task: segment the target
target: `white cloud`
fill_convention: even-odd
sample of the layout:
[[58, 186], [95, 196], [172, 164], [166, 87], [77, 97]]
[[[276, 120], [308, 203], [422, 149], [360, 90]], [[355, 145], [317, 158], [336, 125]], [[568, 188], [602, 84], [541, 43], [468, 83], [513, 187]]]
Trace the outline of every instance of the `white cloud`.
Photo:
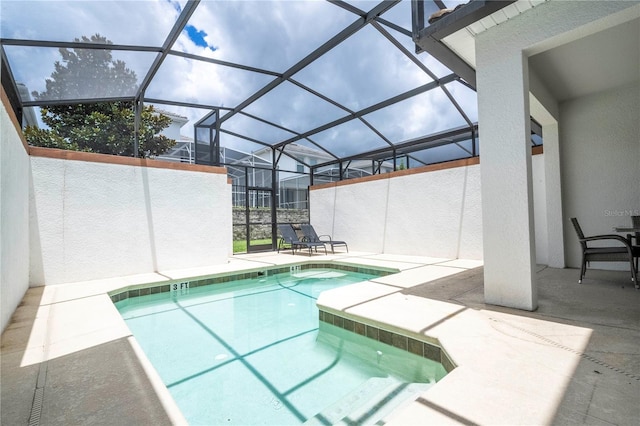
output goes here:
[[246, 65], [264, 68], [273, 71], [282, 72], [311, 52], [334, 34], [355, 20], [355, 16], [325, 1], [206, 1], [201, 3], [189, 22], [197, 28], [207, 33], [206, 42], [217, 49], [213, 57], [218, 59]]
[[[172, 49], [277, 72], [285, 71], [337, 33], [357, 20], [358, 16], [326, 1], [212, 1], [202, 0], [188, 24], [205, 33], [206, 43], [217, 50], [197, 45], [183, 32]], [[179, 14], [176, 4], [183, 8], [185, 3], [166, 0], [124, 1], [31, 1], [1, 0], [1, 37], [70, 41], [77, 37], [99, 33], [118, 44], [161, 46]], [[318, 92], [334, 98], [349, 108], [358, 110], [430, 81], [429, 77], [376, 30], [369, 25], [294, 77]], [[271, 81], [275, 77], [168, 55], [145, 96], [162, 99], [234, 107]], [[430, 93], [374, 113], [367, 117], [385, 136], [396, 142], [461, 124], [461, 117], [438, 88]], [[304, 132], [342, 116], [345, 112], [288, 83], [284, 83], [248, 108], [250, 112], [300, 132]], [[41, 50], [35, 54], [8, 47], [9, 59], [16, 75], [34, 90], [44, 90], [44, 81], [53, 71], [53, 61], [59, 58], [56, 49]], [[345, 153], [379, 146], [381, 139], [358, 121], [313, 137]], [[155, 54], [114, 53], [114, 57], [122, 57], [142, 80]], [[410, 1], [404, 0], [382, 17], [410, 30]], [[477, 116], [474, 93], [465, 88], [449, 85], [452, 92], [471, 117]], [[272, 141], [278, 133], [264, 130], [263, 125], [253, 128], [252, 120], [233, 120], [235, 132], [246, 126], [246, 133], [254, 137], [264, 134]], [[417, 57], [439, 77], [451, 72], [425, 53]], [[204, 115], [206, 111], [190, 108], [162, 107], [188, 117], [192, 123]], [[415, 47], [410, 38], [391, 29], [386, 29], [412, 53]], [[351, 3], [365, 11], [377, 5], [378, 1], [356, 1]], [[190, 125], [183, 127], [183, 133], [191, 135]]]
[[[117, 44], [140, 45], [160, 45], [170, 30], [177, 16], [177, 12], [167, 1], [28, 1], [4, 0], [0, 2], [1, 34], [3, 38], [36, 40], [69, 41], [98, 33]], [[50, 77], [54, 62], [62, 59], [57, 48], [32, 48], [7, 46], [10, 64], [17, 80], [26, 84], [30, 90], [45, 91], [45, 79]], [[143, 79], [156, 54], [142, 52], [136, 53], [112, 51], [113, 59], [122, 59], [135, 71], [140, 82]]]
[[98, 32], [117, 44], [146, 45], [161, 45], [171, 29], [178, 13], [172, 5], [165, 0], [151, 1], [109, 1], [105, 0], [63, 1], [3, 0], [0, 5], [2, 18], [2, 37], [11, 38], [22, 38], [38, 40], [71, 41], [82, 36], [90, 36]]

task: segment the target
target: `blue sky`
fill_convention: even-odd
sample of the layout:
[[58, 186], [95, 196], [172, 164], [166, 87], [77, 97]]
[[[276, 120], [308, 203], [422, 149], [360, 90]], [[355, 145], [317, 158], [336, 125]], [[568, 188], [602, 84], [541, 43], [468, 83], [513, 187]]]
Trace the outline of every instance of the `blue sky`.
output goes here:
[[209, 45], [206, 40], [207, 36], [206, 32], [202, 30], [198, 30], [195, 26], [191, 25], [186, 25], [185, 30], [189, 38], [196, 46], [201, 47], [207, 48], [213, 51], [215, 50], [215, 47]]

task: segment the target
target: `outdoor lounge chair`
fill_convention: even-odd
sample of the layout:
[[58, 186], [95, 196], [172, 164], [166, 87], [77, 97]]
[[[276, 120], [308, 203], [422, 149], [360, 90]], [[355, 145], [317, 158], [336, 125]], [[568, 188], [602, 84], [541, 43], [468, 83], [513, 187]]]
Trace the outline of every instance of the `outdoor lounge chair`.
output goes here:
[[309, 253], [311, 256], [312, 249], [321, 247], [325, 250], [325, 255], [327, 254], [326, 247], [324, 243], [318, 242], [306, 241], [300, 240], [294, 229], [292, 225], [288, 224], [279, 224], [278, 228], [280, 232], [281, 238], [278, 245], [278, 253], [284, 244], [290, 244], [294, 256], [296, 248], [309, 248]]
[[[582, 262], [580, 276], [578, 283], [581, 283], [586, 271], [587, 263], [592, 261], [605, 262], [629, 262], [632, 276], [632, 281], [636, 289], [640, 288], [637, 278], [637, 272], [634, 263], [634, 257], [640, 256], [640, 247], [636, 247], [632, 246], [629, 240], [619, 235], [598, 235], [585, 237], [576, 218], [571, 218], [572, 223], [578, 236], [582, 249]], [[605, 246], [589, 246], [589, 243], [594, 241], [618, 241], [621, 245]]]
[[[341, 241], [333, 240], [330, 235], [320, 235], [319, 237], [311, 224], [301, 224], [301, 229], [304, 235], [305, 241], [318, 242], [331, 245], [332, 254], [334, 251], [334, 246], [345, 246], [348, 253], [348, 247], [346, 241]], [[324, 239], [323, 241], [322, 237], [328, 238], [328, 240]]]

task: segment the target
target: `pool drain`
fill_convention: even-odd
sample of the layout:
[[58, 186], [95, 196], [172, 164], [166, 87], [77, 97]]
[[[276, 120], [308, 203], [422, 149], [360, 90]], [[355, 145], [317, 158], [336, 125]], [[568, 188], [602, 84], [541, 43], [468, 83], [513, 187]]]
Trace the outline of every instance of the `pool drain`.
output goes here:
[[606, 363], [585, 353], [566, 346], [552, 340], [546, 337], [517, 326], [499, 320], [494, 318], [489, 319], [493, 321], [505, 325], [523, 332], [539, 339], [556, 347], [575, 354], [589, 361], [635, 380], [640, 381], [640, 376], [630, 373]]
[[40, 365], [36, 384], [36, 388], [34, 392], [34, 397], [30, 414], [29, 419], [29, 426], [38, 426], [40, 422], [41, 415], [44, 397], [44, 387], [46, 382], [47, 368], [48, 361], [43, 361]]

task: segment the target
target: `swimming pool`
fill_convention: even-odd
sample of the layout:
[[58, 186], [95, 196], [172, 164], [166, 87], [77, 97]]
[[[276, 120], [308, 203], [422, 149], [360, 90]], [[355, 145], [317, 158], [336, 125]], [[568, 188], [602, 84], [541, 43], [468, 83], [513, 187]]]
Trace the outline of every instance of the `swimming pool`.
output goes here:
[[128, 298], [115, 302], [118, 309], [190, 424], [333, 424], [343, 419], [360, 423], [382, 417], [409, 396], [425, 390], [446, 374], [441, 364], [319, 321], [315, 300], [322, 291], [370, 279], [375, 275], [358, 272], [321, 268], [317, 269], [299, 269], [221, 284], [195, 287], [178, 283], [172, 291]]

